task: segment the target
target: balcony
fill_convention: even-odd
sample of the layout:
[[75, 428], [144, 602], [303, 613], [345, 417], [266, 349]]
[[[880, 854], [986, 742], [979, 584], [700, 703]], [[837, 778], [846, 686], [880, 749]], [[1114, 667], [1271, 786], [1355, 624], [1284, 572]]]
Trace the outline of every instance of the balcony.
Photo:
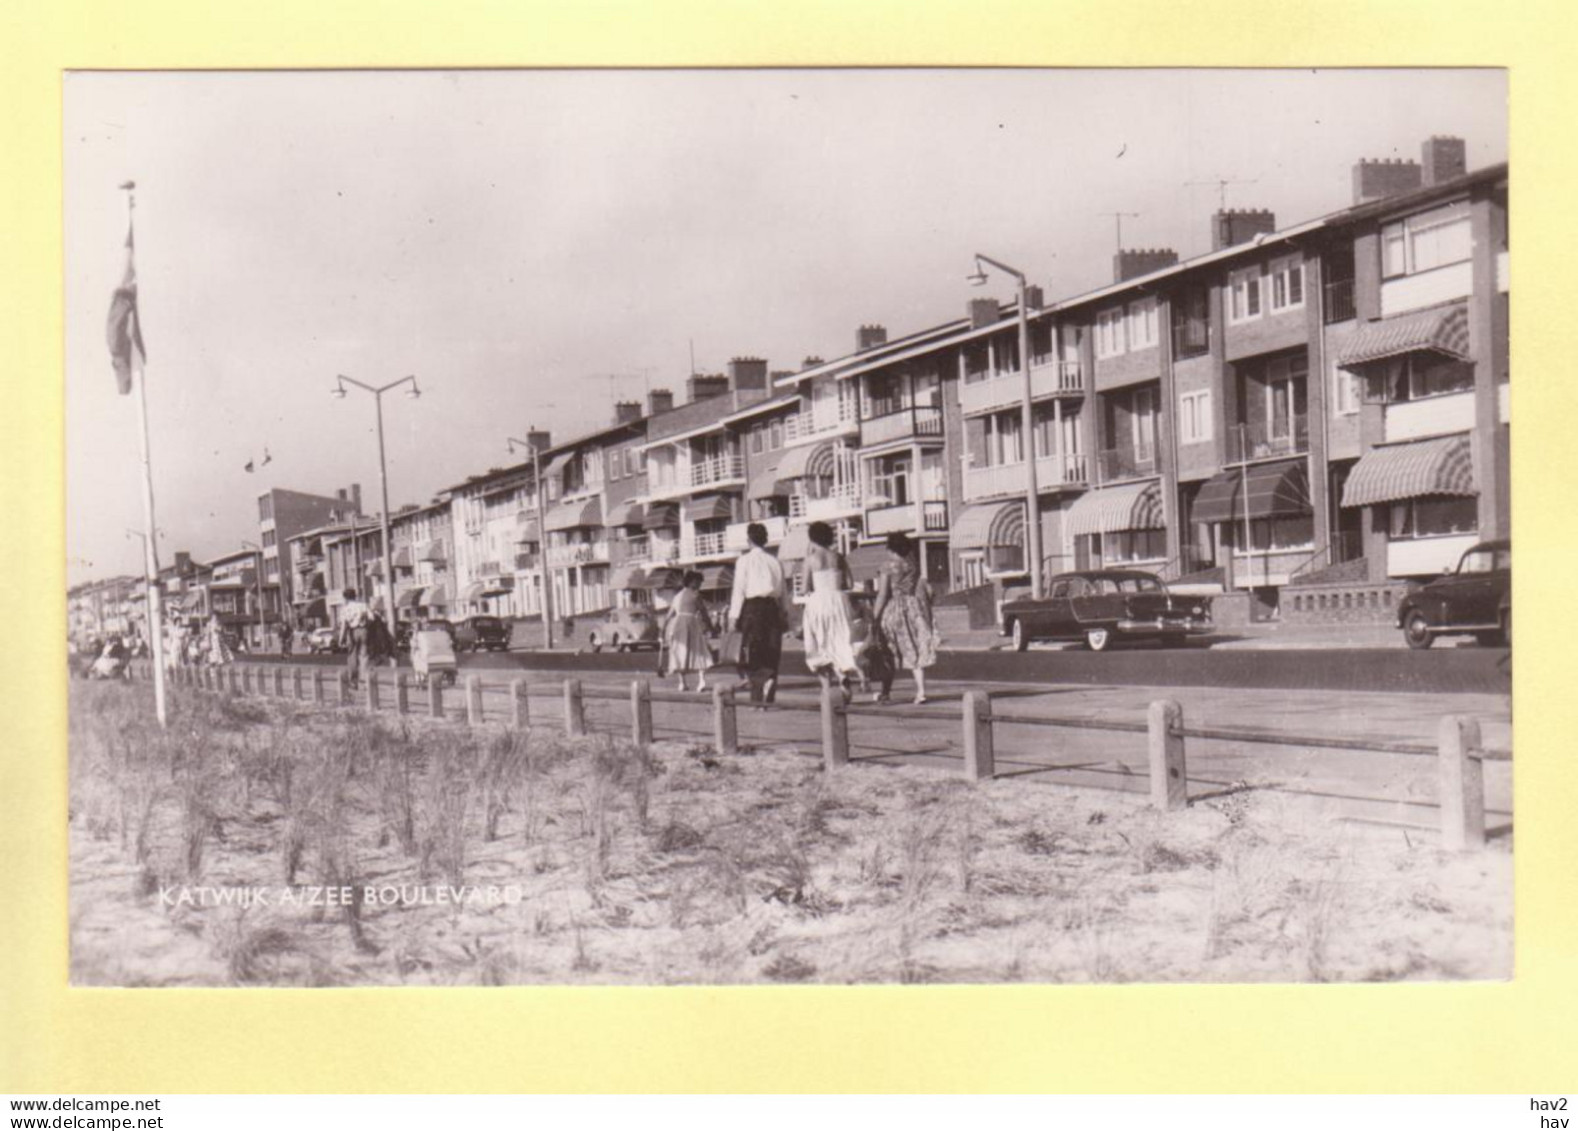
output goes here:
[[829, 521], [859, 513], [863, 507], [859, 487], [853, 483], [834, 486], [827, 495], [820, 497], [797, 493], [790, 497], [790, 517], [794, 520], [817, 521]]
[[608, 547], [606, 542], [580, 542], [550, 547], [547, 552], [548, 565], [556, 568], [608, 561]]
[[926, 406], [899, 409], [861, 422], [862, 446], [871, 446], [914, 438], [941, 438], [943, 429], [942, 410], [936, 407]]
[[517, 571], [528, 571], [537, 569], [541, 560], [541, 554], [534, 552], [521, 552], [514, 555], [514, 566]]
[[[1025, 489], [1024, 464], [1020, 461], [988, 467], [966, 467], [964, 471], [964, 498], [968, 501], [1023, 493]], [[1081, 453], [1039, 457], [1036, 462], [1037, 490], [1043, 492], [1069, 486], [1086, 486], [1089, 481], [1087, 458]]]
[[945, 533], [948, 529], [948, 504], [942, 500], [929, 501], [877, 507], [866, 512], [865, 519], [865, 531], [868, 536], [881, 536], [895, 532], [914, 533]]
[[1211, 346], [1211, 328], [1209, 322], [1197, 321], [1177, 321], [1172, 327], [1172, 351], [1175, 359], [1184, 359], [1201, 356], [1209, 353]]
[[1308, 450], [1308, 416], [1303, 414], [1272, 424], [1262, 421], [1244, 423], [1229, 430], [1227, 449], [1227, 462], [1243, 462], [1305, 454]]
[[683, 537], [679, 545], [678, 556], [680, 560], [697, 560], [724, 556], [726, 552], [726, 531], [698, 533]]
[[612, 545], [615, 565], [645, 565], [651, 561], [651, 539], [646, 536], [639, 536], [614, 541]]
[[1159, 473], [1154, 446], [1148, 445], [1138, 449], [1109, 449], [1097, 454], [1097, 478], [1100, 483], [1107, 484], [1124, 480], [1148, 477]]
[[854, 431], [858, 425], [858, 415], [854, 400], [841, 398], [835, 401], [826, 402], [790, 415], [785, 420], [785, 444], [790, 445], [829, 438]]
[[[959, 394], [962, 411], [967, 415], [1022, 404], [1023, 382], [1017, 370], [1010, 373], [959, 385]], [[1079, 396], [1085, 393], [1084, 374], [1079, 360], [1049, 360], [1033, 361], [1031, 368], [1031, 390], [1033, 399], [1038, 400], [1051, 396]]]
[[689, 485], [694, 488], [716, 486], [721, 484], [738, 482], [744, 483], [744, 464], [743, 457], [739, 455], [724, 455], [694, 462], [689, 467]]
[[1354, 279], [1337, 279], [1324, 284], [1323, 322], [1328, 325], [1339, 322], [1353, 320], [1356, 316], [1354, 296]]
[[[725, 528], [724, 549], [730, 553], [743, 553], [748, 547], [747, 529], [750, 523], [734, 523]], [[780, 544], [787, 533], [789, 520], [784, 515], [756, 520], [766, 529], [768, 545]]]

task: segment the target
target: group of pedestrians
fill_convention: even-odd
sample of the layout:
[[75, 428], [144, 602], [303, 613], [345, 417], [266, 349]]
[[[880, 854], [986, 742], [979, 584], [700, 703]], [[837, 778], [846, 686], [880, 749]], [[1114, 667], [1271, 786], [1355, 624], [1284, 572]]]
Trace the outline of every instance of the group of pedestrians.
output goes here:
[[[909, 669], [915, 682], [915, 704], [926, 703], [925, 670], [936, 662], [938, 644], [929, 585], [921, 574], [913, 541], [901, 532], [889, 536], [869, 619], [858, 615], [851, 597], [856, 590], [847, 560], [836, 550], [834, 530], [825, 522], [813, 522], [808, 529], [809, 548], [799, 573], [806, 598], [801, 619], [806, 663], [825, 688], [838, 688], [846, 703], [851, 700], [855, 683], [879, 682], [876, 700], [887, 701], [894, 667]], [[768, 551], [766, 526], [753, 522], [746, 528], [749, 547], [735, 567], [726, 628], [737, 635], [738, 651], [732, 658], [755, 707], [773, 704], [780, 673], [783, 637], [788, 630], [792, 598], [782, 564]], [[677, 674], [680, 691], [689, 690], [689, 675], [698, 675], [697, 691], [706, 690], [706, 672], [715, 662], [709, 639], [713, 627], [701, 596], [702, 574], [691, 569], [683, 575], [682, 587], [672, 601], [663, 630], [666, 674]]]

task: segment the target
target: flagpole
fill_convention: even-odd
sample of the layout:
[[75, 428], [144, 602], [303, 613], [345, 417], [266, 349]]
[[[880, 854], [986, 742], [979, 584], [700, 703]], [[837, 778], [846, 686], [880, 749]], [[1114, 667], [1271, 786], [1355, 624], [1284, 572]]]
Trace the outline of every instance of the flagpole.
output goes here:
[[[137, 367], [133, 375], [137, 398], [140, 425], [139, 434], [143, 481], [143, 498], [146, 532], [144, 542], [149, 618], [150, 654], [152, 658], [156, 716], [161, 728], [167, 724], [163, 629], [160, 591], [158, 577], [154, 500], [145, 381], [145, 365]], [[130, 234], [134, 207], [134, 185], [126, 185], [128, 228]], [[140, 309], [133, 311], [133, 317], [140, 319]], [[140, 323], [137, 328], [140, 336]]]

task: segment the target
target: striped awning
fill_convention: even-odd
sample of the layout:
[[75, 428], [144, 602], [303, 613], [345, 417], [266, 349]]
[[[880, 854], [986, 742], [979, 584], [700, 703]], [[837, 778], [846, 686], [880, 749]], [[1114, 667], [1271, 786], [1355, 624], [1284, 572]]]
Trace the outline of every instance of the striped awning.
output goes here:
[[1312, 511], [1306, 467], [1303, 459], [1278, 463], [1260, 464], [1222, 472], [1205, 483], [1195, 501], [1191, 518], [1194, 523], [1221, 523], [1242, 520], [1247, 512], [1250, 519], [1309, 515]]
[[733, 516], [733, 508], [730, 499], [722, 495], [712, 495], [687, 500], [684, 504], [683, 513], [685, 520], [691, 522], [721, 519], [730, 521]]
[[751, 459], [751, 473], [747, 487], [747, 499], [764, 499], [786, 494], [782, 487], [781, 465], [790, 451], [799, 449], [770, 451]]
[[398, 568], [413, 568], [413, 556], [412, 549], [408, 546], [400, 546], [395, 548], [392, 558], [393, 565]]
[[1374, 448], [1361, 457], [1346, 481], [1341, 502], [1342, 507], [1361, 506], [1432, 495], [1473, 496], [1478, 494], [1469, 435], [1463, 434], [1397, 444]]
[[776, 552], [780, 562], [798, 562], [805, 558], [810, 545], [807, 525], [802, 524], [789, 528]]
[[637, 526], [641, 524], [645, 513], [642, 504], [635, 500], [627, 500], [612, 507], [604, 523], [607, 527], [618, 527]]
[[438, 584], [427, 588], [424, 592], [423, 603], [426, 607], [433, 608], [447, 605], [448, 601], [447, 585]]
[[1072, 504], [1065, 517], [1064, 535], [1070, 537], [1126, 530], [1159, 529], [1164, 528], [1163, 507], [1158, 483], [1153, 481], [1122, 485], [1090, 491]]
[[326, 599], [319, 597], [309, 602], [298, 615], [298, 619], [317, 619], [328, 620]]
[[644, 578], [644, 587], [651, 590], [677, 589], [681, 587], [683, 575], [681, 570], [673, 567], [656, 567], [646, 571]]
[[422, 604], [422, 597], [425, 590], [419, 586], [405, 589], [396, 596], [396, 608], [414, 608]]
[[461, 595], [461, 600], [466, 601], [471, 601], [479, 599], [483, 595], [484, 587], [481, 582], [473, 582], [467, 586]]
[[1416, 352], [1434, 352], [1455, 360], [1465, 361], [1471, 358], [1467, 304], [1457, 303], [1450, 306], [1410, 313], [1366, 324], [1341, 351], [1337, 365], [1349, 370], [1376, 361]]
[[787, 486], [794, 481], [808, 477], [819, 478], [833, 478], [836, 459], [833, 442], [825, 441], [816, 444], [787, 449], [783, 453], [778, 465], [776, 489], [776, 494], [791, 494]]
[[562, 452], [553, 456], [541, 467], [541, 476], [544, 481], [561, 473], [573, 457], [574, 452]]
[[996, 546], [1022, 546], [1025, 538], [1024, 504], [1019, 502], [1002, 503], [977, 505], [964, 509], [952, 527], [949, 540], [953, 549], [978, 549]]
[[676, 528], [680, 525], [679, 510], [676, 505], [668, 503], [656, 503], [649, 506], [645, 511], [641, 524], [644, 530], [650, 531], [658, 529]]
[[609, 588], [616, 590], [644, 589], [647, 584], [645, 573], [641, 567], [633, 565], [615, 566], [610, 573]]
[[713, 565], [703, 567], [701, 571], [703, 579], [702, 586], [702, 591], [710, 591], [731, 589], [733, 582], [733, 567], [729, 565]]
[[600, 499], [595, 496], [589, 499], [575, 500], [558, 504], [547, 514], [546, 529], [555, 532], [584, 527], [597, 527], [602, 525]]

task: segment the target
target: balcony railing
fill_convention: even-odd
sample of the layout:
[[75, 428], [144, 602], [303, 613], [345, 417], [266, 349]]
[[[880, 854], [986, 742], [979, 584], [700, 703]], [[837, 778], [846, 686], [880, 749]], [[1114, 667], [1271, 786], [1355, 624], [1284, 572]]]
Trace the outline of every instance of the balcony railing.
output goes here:
[[856, 484], [841, 484], [834, 487], [824, 496], [811, 496], [799, 492], [790, 497], [790, 518], [798, 520], [824, 520], [851, 515], [860, 511], [862, 507], [861, 492]]
[[823, 403], [789, 416], [785, 421], [785, 443], [795, 443], [840, 433], [853, 428], [859, 422], [855, 401], [840, 399], [835, 401]]
[[1324, 284], [1324, 307], [1323, 322], [1328, 324], [1355, 319], [1354, 279], [1339, 279]]
[[690, 485], [694, 487], [706, 486], [729, 481], [744, 480], [744, 464], [743, 457], [739, 455], [725, 455], [694, 462], [690, 465]]
[[726, 533], [722, 531], [693, 534], [687, 537], [682, 537], [679, 547], [679, 558], [684, 559], [698, 559], [723, 556], [726, 551]]
[[1241, 462], [1302, 454], [1308, 452], [1308, 415], [1298, 415], [1273, 425], [1263, 421], [1245, 423], [1229, 430], [1227, 448], [1229, 462]]
[[583, 542], [550, 547], [548, 551], [548, 563], [554, 567], [560, 567], [608, 561], [608, 548], [606, 542]]
[[622, 565], [644, 565], [651, 560], [651, 542], [648, 536], [638, 536], [612, 542], [615, 562]]
[[903, 409], [861, 421], [862, 444], [872, 445], [910, 438], [942, 437], [942, 409], [932, 406], [918, 406]]
[[1209, 322], [1176, 322], [1172, 328], [1172, 349], [1175, 358], [1187, 358], [1200, 356], [1209, 353], [1211, 344], [1211, 328]]
[[[967, 467], [964, 472], [964, 498], [969, 500], [1024, 493], [1026, 488], [1024, 466], [1022, 461], [986, 467]], [[1046, 491], [1068, 486], [1085, 486], [1089, 481], [1087, 458], [1081, 452], [1038, 457], [1036, 461], [1037, 491]]]
[[865, 530], [867, 535], [878, 536], [896, 532], [914, 533], [929, 532], [946, 532], [948, 528], [948, 504], [942, 500], [928, 500], [917, 502], [876, 507], [867, 511], [865, 517]]
[[[748, 548], [747, 528], [751, 523], [736, 523], [728, 526], [725, 530], [724, 550], [731, 553], [742, 553]], [[769, 546], [781, 543], [787, 532], [789, 520], [783, 516], [774, 516], [767, 518], [755, 520], [766, 528]]]
[[1107, 483], [1156, 475], [1158, 470], [1155, 449], [1152, 445], [1136, 449], [1111, 449], [1097, 453], [1097, 474], [1099, 483]]
[[[960, 384], [959, 391], [961, 408], [966, 414], [1021, 404], [1023, 397], [1022, 379], [1018, 370], [989, 379]], [[1048, 360], [1031, 363], [1031, 391], [1033, 400], [1052, 396], [1082, 396], [1085, 389], [1082, 366], [1078, 360]]]

